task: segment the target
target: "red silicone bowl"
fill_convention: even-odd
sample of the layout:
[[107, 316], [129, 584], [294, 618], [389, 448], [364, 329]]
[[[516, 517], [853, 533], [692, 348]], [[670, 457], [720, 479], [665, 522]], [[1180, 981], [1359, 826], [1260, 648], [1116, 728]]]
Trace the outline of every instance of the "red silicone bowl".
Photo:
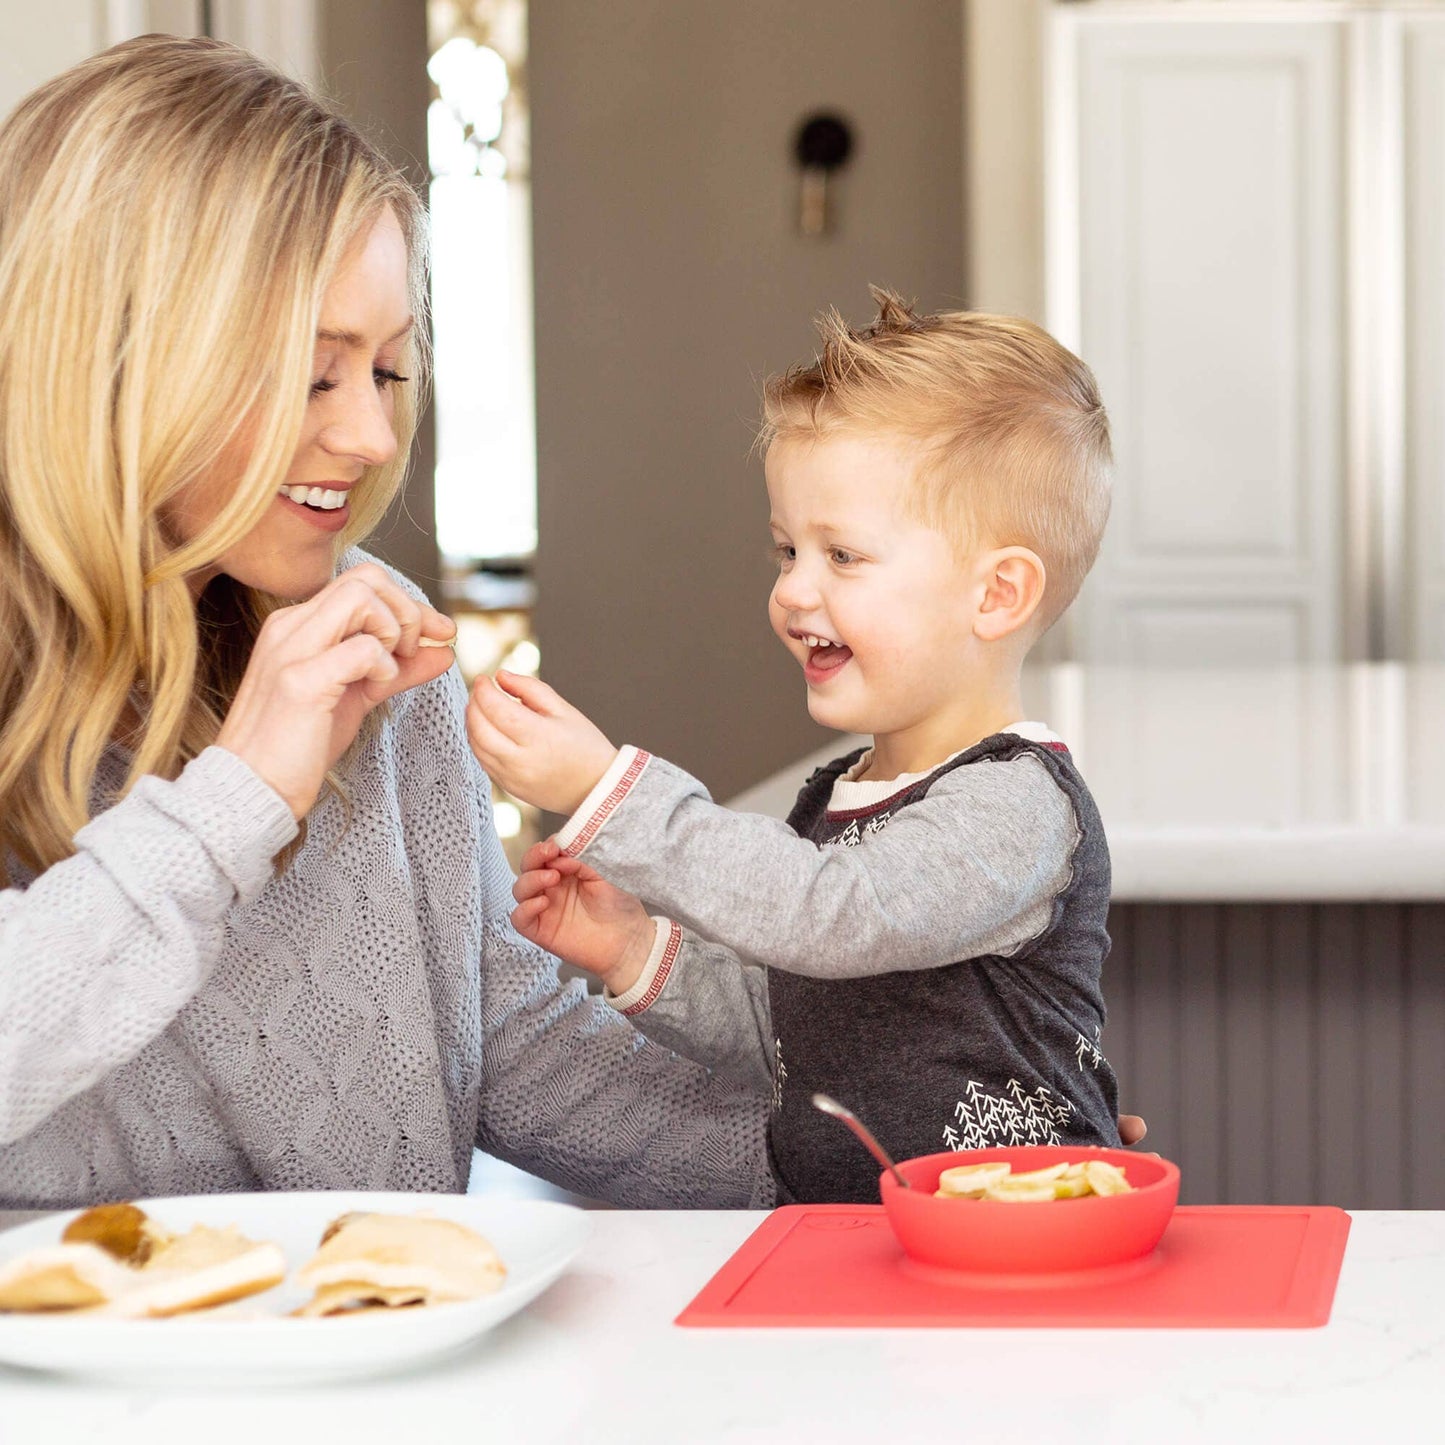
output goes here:
[[[1176, 1164], [1152, 1155], [1102, 1147], [1026, 1146], [947, 1152], [905, 1160], [898, 1167], [912, 1187], [904, 1190], [887, 1170], [880, 1177], [881, 1198], [890, 1224], [902, 1248], [914, 1260], [929, 1266], [979, 1273], [1025, 1275], [1096, 1269], [1135, 1260], [1152, 1252], [1164, 1233], [1177, 1202], [1180, 1174]], [[1121, 1167], [1133, 1188], [1129, 1193], [1035, 1203], [1019, 1203], [934, 1197], [943, 1169], [1006, 1159], [1016, 1173], [1097, 1158]]]

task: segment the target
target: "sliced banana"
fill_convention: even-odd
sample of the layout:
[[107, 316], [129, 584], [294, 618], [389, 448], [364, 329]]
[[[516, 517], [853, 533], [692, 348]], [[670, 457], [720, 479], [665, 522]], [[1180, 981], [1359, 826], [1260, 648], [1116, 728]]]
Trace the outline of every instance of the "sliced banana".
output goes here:
[[1131, 1191], [1132, 1187], [1128, 1182], [1124, 1172], [1118, 1167], [1101, 1160], [1091, 1160], [1085, 1166], [1085, 1176], [1094, 1193], [1100, 1195], [1115, 1195]]
[[1053, 1181], [1053, 1197], [1057, 1199], [1078, 1198], [1093, 1192], [1089, 1183], [1082, 1170], [1076, 1175], [1065, 1174]]
[[1068, 1167], [1067, 1163], [1062, 1162], [1055, 1165], [1032, 1171], [1014, 1174], [1010, 1176], [1012, 1182], [1051, 1183], [1064, 1175]]
[[988, 1189], [984, 1197], [989, 1200], [1013, 1203], [1045, 1202], [1054, 1200], [1054, 1184], [1050, 1181], [1025, 1180], [1018, 1176], [1002, 1180]]
[[1011, 1167], [1007, 1161], [956, 1167], [944, 1170], [940, 1176], [938, 1193], [954, 1197], [975, 1197], [982, 1194], [988, 1187], [1010, 1175]]
[[935, 1197], [1010, 1202], [1041, 1202], [1084, 1197], [1088, 1195], [1108, 1196], [1131, 1192], [1133, 1187], [1120, 1167], [1101, 1160], [1091, 1160], [1072, 1164], [1062, 1163], [1023, 1173], [1012, 1173], [1009, 1163], [1000, 1161], [947, 1169], [941, 1173]]

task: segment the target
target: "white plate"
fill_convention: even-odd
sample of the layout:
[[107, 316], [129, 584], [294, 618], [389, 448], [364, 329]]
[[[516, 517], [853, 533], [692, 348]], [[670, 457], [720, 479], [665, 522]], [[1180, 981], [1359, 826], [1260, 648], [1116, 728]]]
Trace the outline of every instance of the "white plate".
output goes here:
[[[478, 1196], [340, 1191], [336, 1192], [210, 1195], [135, 1201], [149, 1216], [178, 1233], [197, 1223], [217, 1227], [234, 1224], [251, 1240], [276, 1242], [292, 1271], [313, 1255], [325, 1225], [346, 1211], [425, 1212], [474, 1228], [492, 1243], [508, 1272], [500, 1291], [476, 1300], [342, 1317], [299, 1320], [286, 1315], [311, 1294], [288, 1279], [271, 1290], [214, 1310], [162, 1319], [120, 1320], [74, 1315], [0, 1314], [0, 1362], [50, 1370], [176, 1383], [246, 1379], [296, 1380], [360, 1374], [403, 1367], [460, 1347], [523, 1308], [560, 1275], [588, 1238], [593, 1225], [584, 1210], [551, 1201], [493, 1200]], [[47, 1217], [0, 1233], [0, 1263], [37, 1247], [56, 1245], [74, 1211]]]

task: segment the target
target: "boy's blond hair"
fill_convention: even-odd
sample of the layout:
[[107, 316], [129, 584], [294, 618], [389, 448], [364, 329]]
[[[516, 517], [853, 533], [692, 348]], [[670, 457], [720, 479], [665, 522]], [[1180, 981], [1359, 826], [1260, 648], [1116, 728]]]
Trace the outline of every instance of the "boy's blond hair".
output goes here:
[[760, 444], [859, 432], [893, 434], [918, 447], [914, 507], [920, 519], [950, 536], [964, 553], [978, 546], [1026, 546], [1044, 562], [1048, 583], [1038, 615], [1040, 632], [1068, 608], [1096, 556], [1109, 511], [1112, 461], [1107, 417], [1091, 370], [1041, 328], [1022, 318], [956, 311], [919, 316], [898, 294], [871, 287], [880, 314], [870, 326], [855, 331], [831, 308], [818, 320], [823, 348], [812, 364], [795, 367], [765, 383]]

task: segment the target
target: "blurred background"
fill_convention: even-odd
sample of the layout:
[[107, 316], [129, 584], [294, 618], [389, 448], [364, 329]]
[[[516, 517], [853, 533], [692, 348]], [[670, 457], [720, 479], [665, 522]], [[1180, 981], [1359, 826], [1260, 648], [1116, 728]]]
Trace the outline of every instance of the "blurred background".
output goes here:
[[1440, 393], [1445, 292], [1437, 265], [1445, 219], [1445, 11], [1437, 4], [1341, 0], [612, 0], [54, 0], [44, 8], [10, 4], [0, 19], [0, 108], [84, 53], [145, 29], [214, 34], [245, 44], [335, 96], [429, 191], [434, 227], [436, 389], [407, 494], [377, 547], [458, 614], [467, 670], [540, 670], [615, 737], [645, 741], [729, 797], [820, 744], [796, 675], [766, 630], [766, 508], [751, 444], [761, 378], [813, 352], [812, 317], [829, 304], [864, 322], [870, 281], [894, 286], [921, 304], [1018, 312], [1043, 322], [1093, 364], [1115, 422], [1119, 500], [1101, 564], [1045, 658], [1158, 666], [1440, 659], [1445, 652]]
[[[1016, 312], [1040, 321], [1092, 364], [1112, 417], [1118, 464], [1115, 509], [1101, 559], [1075, 607], [1042, 644], [1044, 715], [1070, 739], [1103, 806], [1116, 861], [1109, 1051], [1158, 1148], [1185, 1163], [1188, 1198], [1394, 1204], [1445, 1200], [1434, 1113], [1445, 1084], [1445, 868], [1407, 866], [1445, 825], [1436, 666], [1445, 656], [1445, 10], [1433, 0], [352, 0], [11, 0], [0, 11], [0, 109], [90, 51], [147, 30], [213, 34], [246, 45], [333, 96], [429, 194], [433, 223], [435, 391], [404, 498], [373, 544], [458, 617], [464, 671], [537, 670], [609, 732], [678, 761], [726, 800], [780, 775], [783, 799], [826, 734], [807, 718], [802, 681], [767, 629], [767, 507], [753, 441], [762, 378], [814, 353], [813, 317], [829, 304], [860, 325], [872, 316], [868, 283], [892, 286], [923, 306]], [[546, 822], [500, 797], [497, 827], [513, 858]]]

